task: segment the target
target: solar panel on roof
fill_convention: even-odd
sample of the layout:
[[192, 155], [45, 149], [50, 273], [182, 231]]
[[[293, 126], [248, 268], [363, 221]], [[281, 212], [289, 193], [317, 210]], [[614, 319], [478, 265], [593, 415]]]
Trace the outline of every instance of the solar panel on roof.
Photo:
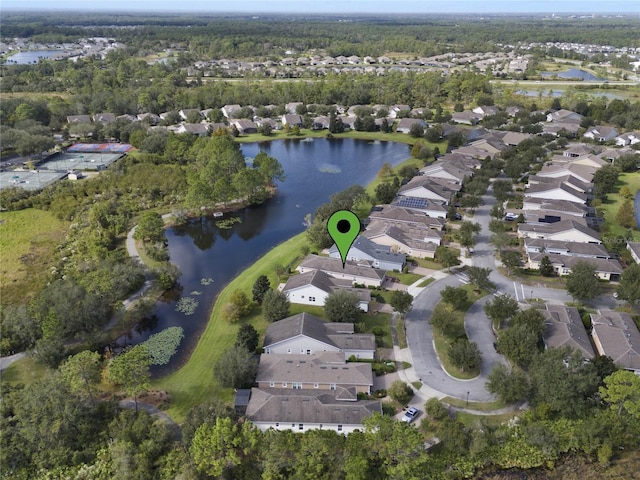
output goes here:
[[397, 206], [408, 208], [421, 209], [426, 209], [429, 203], [427, 199], [420, 198], [416, 197], [399, 197], [395, 203], [396, 207]]

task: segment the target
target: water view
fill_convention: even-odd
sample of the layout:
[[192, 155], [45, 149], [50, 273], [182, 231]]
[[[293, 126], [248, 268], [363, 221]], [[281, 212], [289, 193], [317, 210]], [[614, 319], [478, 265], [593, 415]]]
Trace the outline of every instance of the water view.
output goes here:
[[[216, 296], [224, 286], [240, 272], [276, 245], [303, 231], [305, 214], [312, 214], [318, 206], [328, 201], [331, 195], [354, 184], [366, 185], [373, 180], [384, 163], [396, 165], [410, 157], [409, 145], [387, 142], [372, 142], [347, 139], [317, 139], [313, 140], [287, 140], [243, 145], [242, 150], [246, 157], [253, 157], [261, 150], [278, 159], [284, 167], [287, 178], [279, 187], [277, 195], [263, 206], [249, 208], [225, 217], [236, 216], [243, 220], [228, 229], [217, 228], [215, 217], [192, 221], [187, 225], [166, 231], [172, 263], [177, 265], [182, 273], [179, 290], [163, 299], [156, 308], [154, 321], [131, 332], [124, 341], [138, 344], [152, 334], [171, 326], [180, 326], [184, 328], [185, 337], [178, 353], [167, 366], [154, 372], [165, 373], [174, 369], [188, 358], [208, 320]], [[198, 304], [192, 315], [176, 312], [176, 304], [180, 297], [188, 297], [190, 305]]]
[[606, 79], [598, 77], [586, 71], [574, 68], [571, 68], [565, 71], [551, 72], [541, 72], [541, 75], [545, 77], [551, 77], [555, 76], [559, 78], [568, 79], [575, 79], [587, 81], [602, 81]]
[[43, 59], [51, 59], [60, 58], [68, 55], [69, 52], [58, 50], [36, 50], [32, 51], [25, 51], [9, 56], [4, 63], [9, 64], [15, 64], [19, 65], [34, 64]]

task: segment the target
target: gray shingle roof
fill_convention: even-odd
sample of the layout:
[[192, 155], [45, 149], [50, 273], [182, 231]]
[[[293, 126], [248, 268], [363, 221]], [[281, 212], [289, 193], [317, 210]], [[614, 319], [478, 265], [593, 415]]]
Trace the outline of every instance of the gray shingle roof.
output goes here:
[[[253, 388], [246, 414], [248, 419], [255, 423], [265, 422], [270, 423], [278, 422], [285, 423], [321, 424], [330, 425], [361, 425], [363, 421], [374, 413], [382, 413], [381, 402], [370, 400], [353, 401], [356, 392], [345, 392], [339, 388], [333, 391], [299, 390], [288, 390], [284, 392], [280, 389], [257, 389]], [[347, 397], [350, 401], [339, 400]]]
[[593, 358], [595, 354], [587, 333], [578, 311], [575, 307], [569, 307], [557, 305], [547, 305], [545, 310], [541, 310], [545, 318], [545, 324], [544, 341], [547, 346], [553, 348], [557, 348], [569, 346], [580, 351], [585, 359]]
[[[364, 236], [359, 235], [354, 242], [350, 249], [357, 249], [369, 256], [380, 261], [391, 262], [400, 264], [404, 264], [406, 261], [406, 257], [404, 254], [392, 253], [390, 247], [376, 244]], [[328, 250], [330, 255], [338, 253], [338, 250], [335, 244]]]
[[[434, 228], [441, 230], [445, 223], [444, 219], [429, 217], [421, 213], [416, 213], [412, 210], [391, 205], [384, 205], [380, 211], [374, 211], [370, 213], [369, 218], [370, 221], [379, 220], [396, 224], [399, 223], [406, 223], [425, 226], [428, 228]], [[434, 203], [433, 205], [439, 207], [444, 208]]]
[[629, 314], [607, 310], [603, 310], [598, 314], [591, 314], [594, 338], [599, 340], [603, 350], [602, 354], [610, 356], [616, 364], [624, 368], [636, 370], [640, 370], [640, 332]]
[[578, 256], [588, 256], [608, 258], [611, 256], [603, 245], [590, 243], [562, 241], [534, 238], [526, 238], [524, 243], [527, 248], [533, 247], [543, 249], [548, 253], [549, 249], [557, 250], [561, 250], [567, 253], [571, 253]]
[[381, 281], [385, 276], [385, 271], [383, 270], [367, 267], [360, 267], [353, 262], [347, 261], [343, 269], [342, 262], [339, 258], [324, 257], [316, 255], [310, 254], [300, 263], [299, 267], [306, 269], [321, 270], [325, 272], [332, 272], [351, 277], [356, 276]]
[[325, 321], [315, 316], [305, 312], [303, 312], [273, 323], [268, 326], [265, 334], [264, 345], [266, 347], [294, 337], [298, 335], [304, 335], [315, 339], [333, 346], [334, 344], [327, 335], [327, 330], [325, 326]]

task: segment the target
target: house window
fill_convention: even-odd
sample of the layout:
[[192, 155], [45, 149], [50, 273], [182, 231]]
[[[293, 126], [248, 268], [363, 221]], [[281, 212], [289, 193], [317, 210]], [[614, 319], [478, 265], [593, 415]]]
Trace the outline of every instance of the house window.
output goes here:
[[310, 355], [311, 354], [311, 350], [309, 349], [307, 349], [306, 352], [307, 355]]
[[292, 384], [292, 388], [295, 389], [302, 389], [302, 383], [300, 382], [293, 382]]
[[279, 423], [277, 421], [275, 425], [277, 427], [279, 427]]
[[314, 388], [317, 388], [315, 389], [319, 388], [319, 384], [318, 383], [314, 383]]
[[340, 431], [338, 432], [342, 431], [342, 427], [344, 427], [342, 425], [338, 425], [337, 430], [338, 431]]
[[289, 348], [288, 347], [287, 352], [288, 354], [292, 353], [291, 349]]
[[304, 299], [306, 297], [303, 295], [301, 295], [301, 299]]
[[287, 387], [287, 382], [282, 382], [282, 387]]
[[330, 386], [330, 390], [336, 390], [336, 385], [335, 383], [331, 383]]
[[298, 428], [299, 430], [303, 430], [303, 428], [304, 428], [302, 423], [300, 423]]
[[275, 387], [275, 382], [271, 381], [270, 383], [270, 387]]
[[316, 298], [315, 300], [315, 297], [310, 296], [309, 299], [310, 302], [315, 302]]
[[269, 354], [270, 352], [270, 348], [266, 348], [266, 349], [265, 353]]

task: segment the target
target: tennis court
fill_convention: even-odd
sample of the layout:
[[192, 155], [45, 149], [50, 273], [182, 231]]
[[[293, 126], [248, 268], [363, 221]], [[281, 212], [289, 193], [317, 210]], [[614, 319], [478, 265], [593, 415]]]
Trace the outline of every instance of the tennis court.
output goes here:
[[0, 172], [0, 189], [15, 187], [19, 187], [28, 190], [39, 190], [65, 177], [68, 173], [64, 172], [59, 172], [36, 170], [27, 170], [25, 171], [10, 171]]
[[42, 163], [38, 165], [38, 169], [61, 172], [67, 172], [71, 170], [77, 170], [84, 171], [88, 170], [95, 171], [105, 170], [111, 163], [125, 155], [122, 153], [111, 153], [67, 152], [65, 153], [58, 153], [48, 158]]

